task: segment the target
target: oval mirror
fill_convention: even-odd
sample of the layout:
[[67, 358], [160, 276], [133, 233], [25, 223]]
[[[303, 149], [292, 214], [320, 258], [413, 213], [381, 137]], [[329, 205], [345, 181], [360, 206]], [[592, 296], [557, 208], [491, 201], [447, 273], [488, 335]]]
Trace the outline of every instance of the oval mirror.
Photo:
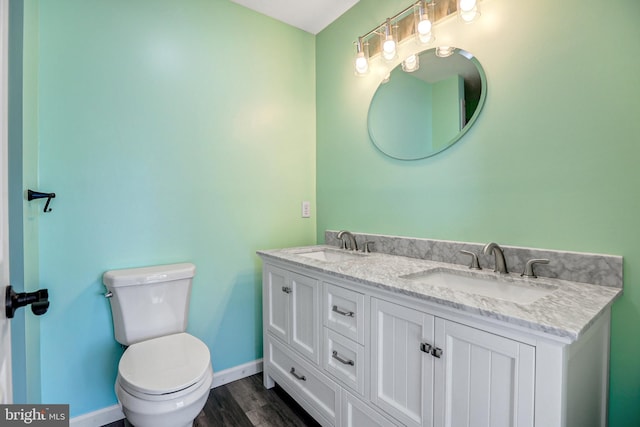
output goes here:
[[445, 57], [436, 55], [436, 49], [429, 49], [418, 54], [418, 68], [411, 72], [403, 70], [402, 63], [393, 69], [389, 78], [382, 82], [373, 96], [368, 113], [368, 129], [371, 140], [378, 149], [388, 156], [402, 160], [415, 160], [430, 157], [448, 148], [460, 139], [474, 123], [478, 116], [486, 98], [486, 76], [478, 60], [470, 53], [460, 49], [454, 49], [450, 55]]

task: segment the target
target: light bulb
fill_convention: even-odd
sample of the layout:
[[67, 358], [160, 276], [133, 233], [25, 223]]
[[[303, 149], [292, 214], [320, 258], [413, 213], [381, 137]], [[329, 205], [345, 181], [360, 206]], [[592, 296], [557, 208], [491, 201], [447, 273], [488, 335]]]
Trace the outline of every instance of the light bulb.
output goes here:
[[369, 57], [368, 44], [361, 36], [355, 44], [356, 49], [356, 53], [354, 61], [354, 72], [357, 76], [361, 76], [367, 74], [369, 70]]
[[392, 25], [390, 18], [387, 18], [386, 22], [381, 29], [382, 30], [380, 34], [382, 47], [381, 52], [383, 57], [385, 61], [390, 62], [397, 57], [397, 42], [395, 37], [397, 30], [397, 25]]
[[476, 0], [460, 0], [459, 5], [461, 11], [466, 12], [472, 11], [476, 6], [477, 3]]
[[369, 66], [368, 61], [363, 52], [359, 52], [356, 57], [355, 62], [355, 70], [357, 74], [366, 74], [369, 68]]
[[480, 9], [477, 0], [458, 0], [458, 15], [461, 20], [466, 23], [470, 23], [476, 20], [480, 15]]
[[432, 42], [434, 39], [432, 18], [435, 16], [434, 7], [434, 2], [432, 1], [427, 3], [426, 0], [422, 0], [416, 4], [415, 15], [416, 29], [415, 27], [417, 41], [422, 44], [426, 44]]
[[423, 17], [423, 18], [418, 24], [418, 32], [421, 36], [424, 35], [429, 35], [431, 31], [432, 27], [432, 23], [431, 22], [427, 17]]
[[395, 57], [396, 53], [396, 43], [392, 36], [389, 36], [385, 41], [383, 44], [383, 57], [387, 60], [391, 60]]

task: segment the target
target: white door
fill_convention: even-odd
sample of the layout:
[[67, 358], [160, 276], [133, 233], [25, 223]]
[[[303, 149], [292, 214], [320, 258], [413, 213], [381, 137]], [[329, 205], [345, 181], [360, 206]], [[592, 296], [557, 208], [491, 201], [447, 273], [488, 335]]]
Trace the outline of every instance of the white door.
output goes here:
[[531, 346], [500, 336], [442, 319], [436, 319], [436, 344], [443, 349], [442, 357], [436, 361], [435, 392], [435, 426], [442, 427], [533, 427], [535, 360], [535, 349]]
[[8, 178], [7, 143], [7, 129], [8, 107], [7, 97], [8, 55], [8, 24], [9, 0], [0, 0], [0, 51], [1, 58], [0, 67], [0, 239], [1, 243], [0, 250], [0, 404], [12, 403], [11, 354], [10, 324], [5, 314], [5, 288], [9, 285], [8, 234], [8, 189], [7, 182]]
[[371, 399], [377, 406], [409, 427], [431, 427], [433, 418], [433, 392], [434, 358], [429, 352], [434, 342], [434, 317], [422, 312], [385, 301], [371, 299], [372, 331], [371, 338], [372, 360]]

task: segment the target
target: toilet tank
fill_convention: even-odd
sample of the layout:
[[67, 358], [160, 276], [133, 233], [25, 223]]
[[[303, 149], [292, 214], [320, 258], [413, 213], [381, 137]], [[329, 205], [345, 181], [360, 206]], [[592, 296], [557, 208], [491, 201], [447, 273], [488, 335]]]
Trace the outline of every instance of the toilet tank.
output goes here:
[[195, 274], [195, 265], [188, 263], [176, 264], [107, 271], [103, 276], [103, 282], [111, 294], [110, 301], [113, 320], [115, 339], [123, 345], [129, 345], [152, 338], [186, 331], [192, 280]]

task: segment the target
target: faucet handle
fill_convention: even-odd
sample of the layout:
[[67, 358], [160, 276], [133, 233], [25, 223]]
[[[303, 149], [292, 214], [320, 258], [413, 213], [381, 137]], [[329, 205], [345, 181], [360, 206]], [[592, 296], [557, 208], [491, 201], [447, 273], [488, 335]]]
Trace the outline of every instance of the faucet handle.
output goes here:
[[532, 259], [526, 262], [525, 268], [521, 276], [526, 277], [533, 278], [537, 278], [537, 277], [534, 272], [534, 268], [533, 268], [535, 264], [549, 264], [550, 261], [547, 259]]
[[370, 245], [372, 245], [376, 243], [372, 241], [367, 241], [365, 240], [363, 245], [362, 252], [365, 253], [370, 253]]
[[473, 252], [464, 250], [460, 250], [460, 254], [461, 253], [471, 256], [471, 263], [469, 266], [470, 269], [481, 270], [478, 259], [477, 255]]

